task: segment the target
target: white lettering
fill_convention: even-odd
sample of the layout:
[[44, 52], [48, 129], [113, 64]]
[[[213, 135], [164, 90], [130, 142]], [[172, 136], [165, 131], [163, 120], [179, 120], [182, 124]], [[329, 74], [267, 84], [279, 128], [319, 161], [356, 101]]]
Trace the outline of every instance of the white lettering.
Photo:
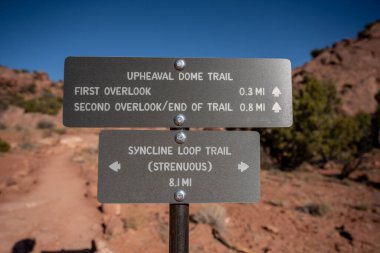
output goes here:
[[212, 81], [233, 81], [233, 79], [231, 75], [232, 74], [228, 72], [226, 73], [210, 72], [208, 72], [209, 80]]
[[74, 111], [109, 111], [110, 109], [110, 104], [108, 103], [75, 103], [74, 106]]
[[171, 72], [127, 72], [127, 80], [148, 80], [146, 81], [162, 80], [170, 81], [174, 80], [171, 75]]
[[209, 155], [213, 156], [217, 155], [221, 155], [230, 156], [231, 154], [231, 153], [228, 146], [224, 147], [216, 147], [213, 146], [209, 147], [205, 147], [206, 151], [206, 154]]
[[83, 86], [85, 87], [77, 86], [74, 89], [74, 94], [77, 95], [85, 96], [86, 95], [98, 95], [98, 92], [100, 87], [91, 87]]
[[173, 147], [171, 146], [129, 146], [128, 149], [128, 154], [131, 155], [173, 155]]
[[178, 79], [181, 80], [188, 80], [203, 81], [203, 72], [181, 72], [179, 73], [178, 74]]
[[231, 107], [230, 103], [207, 103], [209, 111], [233, 111], [233, 109]]
[[198, 155], [201, 150], [201, 147], [197, 146], [185, 146], [183, 147], [178, 147], [177, 154], [182, 156], [183, 155]]
[[151, 87], [105, 87], [104, 90], [104, 94], [107, 95], [127, 96], [132, 96], [143, 95], [150, 96], [151, 94]]

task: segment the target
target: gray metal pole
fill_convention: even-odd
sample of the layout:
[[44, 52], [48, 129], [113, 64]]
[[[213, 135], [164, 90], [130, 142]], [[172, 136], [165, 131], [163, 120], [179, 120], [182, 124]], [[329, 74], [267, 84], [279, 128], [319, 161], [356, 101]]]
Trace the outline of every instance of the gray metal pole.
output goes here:
[[169, 253], [189, 253], [189, 204], [170, 204], [170, 221], [169, 244]]

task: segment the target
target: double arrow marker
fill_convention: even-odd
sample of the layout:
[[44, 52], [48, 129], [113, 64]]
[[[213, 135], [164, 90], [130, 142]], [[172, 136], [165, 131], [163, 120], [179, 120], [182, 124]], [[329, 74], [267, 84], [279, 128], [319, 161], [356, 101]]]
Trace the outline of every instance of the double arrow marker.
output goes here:
[[278, 103], [277, 102], [273, 105], [272, 109], [275, 113], [279, 113], [282, 109]]
[[109, 165], [109, 168], [114, 171], [117, 172], [121, 169], [121, 165], [120, 162], [117, 161]]
[[[282, 94], [279, 88], [277, 86], [273, 89], [272, 94], [274, 97], [278, 97]], [[282, 109], [278, 103], [277, 101], [273, 106], [272, 109], [275, 113], [279, 113]]]
[[273, 89], [272, 94], [273, 95], [275, 96], [273, 97], [278, 97], [282, 94], [279, 88], [277, 86]]
[[241, 172], [243, 172], [249, 168], [249, 165], [243, 162], [240, 162], [240, 164], [238, 164], [238, 170]]

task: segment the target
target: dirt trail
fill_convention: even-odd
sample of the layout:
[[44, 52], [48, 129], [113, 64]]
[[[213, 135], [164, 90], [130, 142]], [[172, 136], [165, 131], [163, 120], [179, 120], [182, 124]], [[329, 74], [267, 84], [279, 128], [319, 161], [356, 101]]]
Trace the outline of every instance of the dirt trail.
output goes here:
[[51, 155], [42, 165], [37, 172], [38, 185], [29, 193], [20, 196], [20, 198], [0, 204], [0, 222], [1, 226], [0, 241], [0, 252], [9, 252], [13, 244], [17, 241], [26, 238], [35, 238], [37, 242], [34, 252], [39, 252], [43, 250], [78, 249], [88, 248], [92, 239], [101, 234], [101, 218], [93, 203], [84, 197], [86, 189], [85, 182], [79, 175], [80, 172], [78, 167], [69, 160], [72, 156], [72, 151], [62, 146], [54, 149], [54, 155]]

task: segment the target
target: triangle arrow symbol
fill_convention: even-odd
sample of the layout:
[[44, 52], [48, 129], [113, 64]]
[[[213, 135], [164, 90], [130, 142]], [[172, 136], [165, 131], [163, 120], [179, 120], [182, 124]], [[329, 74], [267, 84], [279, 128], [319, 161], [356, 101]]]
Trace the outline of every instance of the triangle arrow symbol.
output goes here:
[[273, 105], [272, 109], [275, 113], [279, 113], [282, 109], [278, 103], [277, 102]]
[[238, 170], [241, 172], [243, 172], [249, 168], [249, 165], [245, 164], [247, 163], [242, 162], [241, 161], [239, 165], [238, 163]]
[[117, 161], [109, 165], [109, 168], [114, 171], [117, 172], [121, 169], [121, 164]]
[[273, 97], [278, 97], [282, 94], [279, 88], [277, 86], [273, 89], [272, 94], [273, 95], [275, 96]]

